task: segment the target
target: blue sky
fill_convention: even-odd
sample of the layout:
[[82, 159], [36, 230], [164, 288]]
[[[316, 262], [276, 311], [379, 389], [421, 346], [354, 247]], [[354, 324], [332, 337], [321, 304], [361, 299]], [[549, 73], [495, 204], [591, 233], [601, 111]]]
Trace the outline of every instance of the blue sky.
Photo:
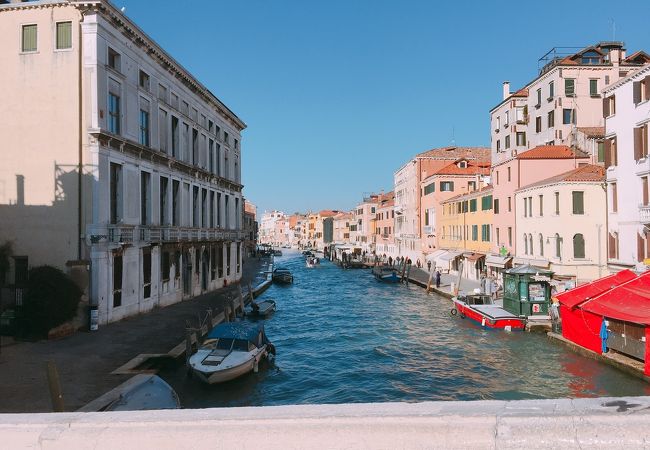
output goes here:
[[612, 40], [614, 23], [616, 40], [624, 40], [629, 54], [639, 49], [650, 50], [650, 34], [647, 27], [650, 5], [645, 1], [618, 1], [615, 8], [611, 2], [583, 1], [507, 2], [503, 1], [325, 0], [160, 0], [154, 3], [148, 0], [112, 0], [117, 7], [126, 6], [126, 14], [199, 79], [248, 124], [242, 138], [244, 195], [258, 206], [258, 211], [280, 209], [286, 212], [327, 209], [350, 209], [368, 192], [392, 189], [393, 172], [418, 152], [445, 145], [489, 145], [489, 110], [500, 101], [503, 80], [509, 80], [514, 90], [536, 76], [538, 58], [555, 46], [585, 46], [603, 40]]

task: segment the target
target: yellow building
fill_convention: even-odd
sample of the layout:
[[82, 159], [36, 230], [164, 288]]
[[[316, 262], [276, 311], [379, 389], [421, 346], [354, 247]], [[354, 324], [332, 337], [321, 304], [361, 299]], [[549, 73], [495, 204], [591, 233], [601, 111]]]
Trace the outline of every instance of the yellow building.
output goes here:
[[462, 262], [463, 270], [463, 276], [472, 279], [478, 280], [484, 268], [485, 260], [485, 255], [489, 252], [493, 218], [492, 186], [487, 186], [479, 190], [456, 196], [442, 202], [442, 213], [438, 229], [441, 234], [439, 238], [440, 248], [432, 255], [437, 267], [444, 271], [457, 272]]

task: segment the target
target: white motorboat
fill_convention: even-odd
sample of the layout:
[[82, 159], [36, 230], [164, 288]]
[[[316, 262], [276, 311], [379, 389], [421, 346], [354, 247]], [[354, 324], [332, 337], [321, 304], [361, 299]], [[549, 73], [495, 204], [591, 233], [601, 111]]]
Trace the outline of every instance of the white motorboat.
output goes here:
[[275, 348], [266, 337], [262, 323], [240, 322], [221, 323], [211, 330], [203, 344], [195, 354], [191, 356], [189, 363], [194, 374], [203, 381], [210, 384], [222, 383], [236, 378], [252, 371], [257, 371], [259, 363], [261, 359], [275, 354]]
[[275, 312], [276, 308], [276, 302], [270, 298], [266, 300], [257, 301], [252, 301], [246, 306], [245, 311], [246, 316], [264, 318]]
[[311, 256], [307, 258], [306, 263], [306, 267], [308, 268], [312, 268], [317, 266], [321, 263], [320, 262], [318, 258], [314, 256]]

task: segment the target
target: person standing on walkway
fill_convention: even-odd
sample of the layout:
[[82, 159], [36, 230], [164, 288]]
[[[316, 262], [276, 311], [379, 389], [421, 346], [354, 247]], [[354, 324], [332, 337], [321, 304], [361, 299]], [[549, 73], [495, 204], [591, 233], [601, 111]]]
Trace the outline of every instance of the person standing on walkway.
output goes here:
[[439, 288], [441, 283], [441, 274], [439, 270], [437, 270], [436, 273], [435, 278], [436, 276], [436, 288]]
[[428, 261], [427, 262], [428, 272], [431, 272], [431, 265], [432, 265], [430, 260]]
[[389, 266], [392, 266], [393, 264], [393, 260], [392, 256], [389, 256], [388, 258], [388, 262]]

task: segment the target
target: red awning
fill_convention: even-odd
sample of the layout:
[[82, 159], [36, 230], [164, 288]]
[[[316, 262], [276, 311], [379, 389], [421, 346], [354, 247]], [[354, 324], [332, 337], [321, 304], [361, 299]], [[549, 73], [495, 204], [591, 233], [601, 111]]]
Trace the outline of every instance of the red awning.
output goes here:
[[645, 325], [650, 325], [650, 271], [645, 273], [634, 279], [604, 293], [580, 305], [580, 309], [605, 317]]
[[632, 280], [636, 278], [636, 274], [629, 270], [625, 270], [608, 276], [566, 291], [555, 296], [561, 304], [569, 308], [573, 308], [582, 303], [606, 292], [624, 283]]

